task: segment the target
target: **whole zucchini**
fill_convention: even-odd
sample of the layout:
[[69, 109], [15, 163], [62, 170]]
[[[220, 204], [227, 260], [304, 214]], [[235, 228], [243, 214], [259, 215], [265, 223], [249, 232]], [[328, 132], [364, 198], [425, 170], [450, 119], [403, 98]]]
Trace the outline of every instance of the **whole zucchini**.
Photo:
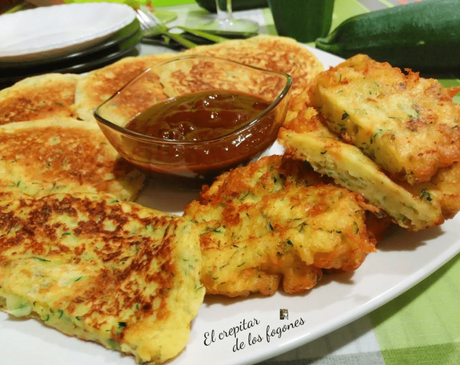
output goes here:
[[327, 36], [316, 40], [316, 48], [347, 58], [359, 53], [366, 54], [377, 61], [388, 62], [393, 66], [412, 69], [414, 71], [433, 71], [460, 70], [460, 0], [424, 0], [423, 2], [403, 5], [354, 16], [346, 20]]

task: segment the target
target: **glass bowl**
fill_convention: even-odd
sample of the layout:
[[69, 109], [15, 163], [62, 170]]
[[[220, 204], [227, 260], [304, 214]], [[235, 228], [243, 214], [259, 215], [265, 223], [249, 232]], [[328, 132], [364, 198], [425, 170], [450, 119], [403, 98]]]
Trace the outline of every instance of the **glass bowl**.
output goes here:
[[[121, 156], [145, 172], [191, 179], [211, 179], [224, 171], [245, 164], [261, 155], [276, 139], [278, 130], [286, 115], [292, 81], [290, 76], [283, 73], [252, 67], [228, 60], [207, 56], [184, 56], [171, 59], [146, 70], [95, 109], [94, 114], [103, 133]], [[199, 94], [215, 93], [250, 95], [263, 102], [254, 115], [240, 126], [224, 130], [221, 135], [214, 133], [219, 128], [212, 126], [206, 130], [212, 134], [187, 141], [181, 133], [176, 139], [177, 124], [171, 127], [172, 133], [165, 133], [164, 122], [169, 119], [156, 110], [172, 102]], [[158, 120], [154, 123], [163, 123], [162, 134], [158, 136], [130, 128], [134, 121], [148, 114]], [[230, 104], [206, 115], [200, 114], [199, 121], [209, 125], [210, 121], [205, 120], [225, 111], [232, 112], [238, 109]], [[173, 110], [181, 109], [174, 104]]]

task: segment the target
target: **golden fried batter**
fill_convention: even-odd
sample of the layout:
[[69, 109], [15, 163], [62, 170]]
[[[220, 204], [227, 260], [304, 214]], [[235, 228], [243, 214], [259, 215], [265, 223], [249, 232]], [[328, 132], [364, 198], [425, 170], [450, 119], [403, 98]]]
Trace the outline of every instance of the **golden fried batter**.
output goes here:
[[232, 296], [245, 296], [256, 291], [269, 296], [276, 291], [282, 279], [284, 292], [298, 293], [313, 287], [322, 275], [322, 269], [356, 270], [368, 253], [374, 251], [374, 240], [367, 231], [365, 223], [366, 216], [361, 195], [353, 193], [329, 183], [301, 162], [278, 156], [270, 156], [244, 167], [238, 168], [223, 174], [209, 187], [204, 188], [199, 199], [186, 206], [184, 216], [197, 223], [200, 233], [200, 242], [203, 259], [201, 279], [208, 293]]
[[92, 192], [101, 192], [110, 194], [121, 200], [134, 200], [143, 185], [144, 175], [121, 157], [109, 143], [96, 124], [83, 122], [70, 118], [55, 118], [29, 122], [11, 123], [0, 127], [0, 189], [4, 191], [13, 191], [36, 197], [57, 193]]
[[188, 220], [127, 202], [119, 202], [112, 197], [94, 194], [56, 194], [38, 199], [29, 198], [0, 201], [0, 309], [18, 317], [34, 317], [66, 334], [86, 340], [97, 342], [108, 348], [134, 355], [138, 362], [161, 363], [179, 354], [188, 342], [191, 322], [195, 317], [206, 293], [200, 282], [200, 251], [196, 227]]
[[379, 63], [364, 55], [357, 55], [331, 69], [320, 74], [315, 85], [312, 89], [312, 102], [327, 119], [328, 126], [334, 131], [341, 134], [344, 139], [362, 149], [366, 155], [376, 162], [392, 179], [406, 181], [412, 185], [430, 180], [436, 173], [439, 168], [447, 167], [456, 161], [460, 161], [460, 105], [453, 103], [452, 94], [435, 79], [425, 79], [410, 71], [406, 74], [386, 63]]
[[416, 231], [443, 224], [444, 220], [440, 199], [430, 196], [429, 189], [417, 191], [392, 180], [369, 158], [357, 147], [343, 142], [340, 138], [326, 127], [323, 116], [319, 115], [311, 108], [306, 108], [300, 115], [279, 131], [278, 140], [286, 149], [287, 153], [302, 161], [308, 161], [317, 172], [330, 177], [338, 184], [350, 190], [361, 194], [373, 205], [381, 210], [378, 214], [388, 214], [395, 223], [406, 229]]
[[200, 46], [187, 50], [182, 54], [208, 55], [228, 59], [248, 65], [271, 70], [283, 72], [289, 74], [293, 79], [289, 109], [288, 118], [292, 118], [296, 115], [298, 106], [304, 106], [308, 101], [308, 96], [307, 92], [314, 81], [316, 76], [323, 70], [323, 66], [316, 56], [309, 50], [305, 46], [291, 38], [266, 35], [260, 35], [249, 39], [235, 40], [231, 40], [212, 45]]
[[71, 74], [62, 74], [52, 73], [27, 78], [18, 82], [12, 86], [0, 91], [0, 125], [15, 122], [29, 121], [54, 117], [74, 117], [75, 113], [74, 108], [76, 83], [84, 76]]
[[[75, 97], [75, 106], [78, 117], [83, 120], [88, 121], [95, 121], [93, 114], [93, 109], [109, 98], [126, 84], [145, 70], [158, 63], [168, 60], [176, 55], [172, 53], [166, 53], [168, 54], [150, 55], [135, 57], [127, 57], [107, 66], [89, 72], [77, 85]], [[150, 102], [150, 95], [145, 93], [141, 93], [136, 95], [131, 95], [132, 98], [133, 108], [138, 108], [146, 103]]]
[[184, 54], [207, 55], [228, 59], [252, 66], [287, 73], [293, 78], [293, 94], [299, 94], [303, 92], [311, 85], [318, 73], [322, 71], [323, 67], [315, 55], [301, 44], [291, 38], [265, 35], [260, 35], [255, 37], [247, 39], [226, 41], [213, 45], [196, 47], [183, 52]]

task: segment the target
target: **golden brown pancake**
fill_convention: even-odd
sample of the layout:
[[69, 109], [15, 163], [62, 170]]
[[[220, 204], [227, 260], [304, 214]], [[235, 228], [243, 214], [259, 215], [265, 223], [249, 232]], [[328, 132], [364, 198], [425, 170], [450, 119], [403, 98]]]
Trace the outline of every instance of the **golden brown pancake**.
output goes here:
[[142, 186], [144, 177], [138, 170], [121, 158], [107, 140], [96, 124], [84, 122], [69, 118], [56, 118], [11, 124], [0, 126], [0, 190], [17, 192], [36, 197], [62, 192], [101, 192], [109, 194], [121, 200], [134, 200]]
[[187, 54], [207, 55], [224, 58], [261, 68], [283, 72], [289, 74], [293, 79], [290, 102], [286, 119], [289, 120], [294, 119], [297, 115], [309, 101], [308, 91], [314, 81], [315, 77], [324, 69], [318, 58], [303, 45], [291, 38], [265, 35], [260, 35], [252, 38], [241, 40], [232, 40], [213, 45], [196, 47], [183, 52]]
[[191, 323], [202, 303], [205, 291], [200, 282], [201, 257], [196, 227], [188, 220], [127, 202], [119, 202], [112, 197], [82, 194], [56, 194], [38, 199], [28, 198], [0, 202], [0, 309], [16, 317], [29, 317], [36, 318], [68, 335], [99, 343], [108, 348], [134, 355], [139, 363], [162, 363], [180, 353], [188, 342]]
[[0, 91], [0, 125], [15, 122], [29, 121], [54, 117], [75, 117], [74, 109], [75, 93], [76, 84], [83, 76], [72, 74], [62, 74], [52, 73], [27, 78], [18, 82], [12, 86]]
[[312, 104], [325, 116], [328, 127], [342, 137], [346, 141], [358, 147], [394, 180], [405, 181], [412, 185], [429, 181], [436, 173], [438, 169], [450, 166], [453, 162], [460, 161], [460, 106], [452, 101], [453, 97], [448, 89], [443, 87], [436, 79], [421, 78], [418, 73], [411, 72], [403, 73], [399, 68], [393, 67], [387, 63], [377, 62], [364, 55], [357, 55], [320, 74], [312, 91]]
[[[76, 112], [79, 118], [86, 121], [95, 121], [93, 114], [94, 109], [146, 69], [156, 64], [176, 56], [176, 54], [167, 54], [151, 55], [135, 57], [126, 57], [112, 64], [90, 72], [78, 83], [75, 96]], [[146, 101], [145, 98], [149, 98], [149, 94], [136, 94], [132, 99], [133, 107], [138, 103], [143, 106]]]
[[291, 38], [265, 35], [260, 35], [252, 38], [241, 40], [231, 40], [212, 45], [195, 47], [184, 52], [184, 54], [207, 55], [229, 59], [249, 65], [261, 68], [288, 73], [293, 79], [293, 84], [292, 91], [293, 95], [302, 93], [310, 86], [317, 74], [323, 70], [323, 67], [315, 55], [301, 44]]
[[280, 78], [277, 74], [259, 71], [252, 67], [247, 67], [235, 62], [223, 62], [212, 57], [196, 58], [191, 58], [187, 59], [185, 58], [179, 62], [168, 62], [157, 68], [152, 69], [155, 73], [156, 69], [160, 75], [160, 82], [163, 86], [164, 93], [169, 97], [174, 97], [186, 94], [191, 94], [201, 92], [205, 90], [232, 90], [249, 94], [257, 95], [266, 100], [271, 101], [275, 99], [283, 88], [286, 82], [284, 78]]
[[203, 262], [201, 278], [208, 294], [219, 294], [232, 297], [248, 295], [257, 291], [267, 296], [274, 294], [282, 281], [283, 290], [288, 293], [299, 293], [314, 287], [322, 275], [322, 269], [355, 270], [360, 266], [367, 254], [374, 251], [375, 240], [366, 228], [366, 213], [362, 196], [330, 183], [302, 162], [279, 156], [271, 156], [223, 174], [209, 187], [204, 187], [199, 199], [186, 206], [184, 216], [198, 225]]

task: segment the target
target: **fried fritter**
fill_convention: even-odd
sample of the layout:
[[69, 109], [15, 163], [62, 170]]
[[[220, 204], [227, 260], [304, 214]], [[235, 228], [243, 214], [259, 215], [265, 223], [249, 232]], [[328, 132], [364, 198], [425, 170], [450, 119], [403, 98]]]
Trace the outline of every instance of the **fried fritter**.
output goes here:
[[56, 194], [38, 199], [28, 198], [0, 202], [0, 309], [14, 316], [36, 318], [66, 334], [86, 340], [98, 342], [108, 348], [134, 355], [139, 362], [161, 363], [178, 355], [188, 343], [191, 322], [196, 315], [206, 293], [200, 282], [200, 251], [196, 227], [188, 220], [134, 204], [99, 195]]
[[308, 102], [308, 96], [307, 92], [318, 74], [323, 71], [323, 67], [321, 63], [315, 55], [303, 45], [291, 38], [266, 35], [261, 35], [247, 39], [226, 41], [213, 45], [199, 46], [185, 51], [183, 54], [208, 55], [228, 59], [248, 65], [271, 70], [283, 72], [288, 74], [293, 78], [293, 82], [291, 90], [291, 98], [288, 117], [292, 114], [296, 114], [298, 105], [303, 105]]
[[430, 180], [440, 168], [449, 166], [456, 161], [460, 161], [460, 105], [453, 103], [451, 93], [435, 79], [426, 79], [410, 71], [405, 74], [398, 68], [393, 68], [387, 63], [379, 63], [364, 55], [357, 55], [331, 69], [320, 74], [312, 90], [311, 102], [326, 117], [329, 128], [338, 133], [348, 142], [353, 143], [375, 162], [394, 180], [406, 181], [412, 185]]
[[300, 43], [291, 38], [266, 35], [260, 35], [247, 39], [233, 40], [222, 42], [217, 44], [195, 47], [184, 52], [182, 54], [207, 55], [228, 59], [248, 65], [271, 70], [283, 72], [289, 74], [293, 79], [293, 83], [292, 90], [293, 94], [299, 94], [305, 91], [311, 84], [319, 72], [323, 71], [323, 66], [316, 56]]
[[373, 205], [381, 209], [377, 214], [381, 215], [388, 214], [396, 224], [409, 230], [420, 230], [442, 224], [444, 220], [440, 200], [430, 196], [429, 190], [415, 192], [392, 180], [369, 158], [357, 147], [343, 142], [340, 138], [328, 129], [322, 122], [324, 118], [312, 109], [308, 108], [286, 127], [290, 129], [282, 128], [279, 133], [278, 140], [286, 149], [287, 153], [302, 161], [308, 161], [317, 172], [330, 177], [338, 184], [350, 190], [361, 194]]
[[18, 192], [31, 196], [38, 197], [54, 193], [99, 192], [110, 194], [121, 200], [134, 200], [143, 185], [144, 175], [121, 157], [109, 143], [96, 124], [83, 122], [70, 118], [54, 118], [29, 122], [13, 123], [0, 126], [0, 189], [4, 191], [11, 191]]
[[12, 86], [0, 91], [0, 125], [15, 122], [29, 121], [49, 118], [54, 117], [75, 117], [74, 105], [76, 84], [84, 76], [72, 74], [62, 74], [52, 73], [27, 78], [18, 82]]
[[[75, 107], [78, 117], [86, 121], [96, 121], [93, 115], [93, 111], [96, 107], [109, 98], [130, 81], [144, 71], [156, 64], [167, 60], [178, 55], [171, 53], [141, 56], [137, 57], [127, 57], [107, 66], [91, 71], [77, 84], [75, 98]], [[152, 96], [146, 92], [130, 96], [131, 98], [132, 108], [139, 108], [152, 101]], [[153, 99], [157, 96], [153, 94]]]
[[241, 67], [240, 63], [234, 62], [227, 62], [224, 69], [222, 63], [212, 57], [198, 58], [192, 57], [188, 59], [184, 58], [180, 64], [167, 62], [158, 69], [161, 71], [160, 82], [164, 88], [164, 93], [170, 97], [174, 97], [186, 94], [191, 94], [208, 90], [235, 90], [249, 94], [257, 95], [264, 99], [271, 101], [275, 99], [283, 88], [286, 80], [270, 73], [259, 72], [252, 67]]
[[375, 250], [375, 241], [368, 232], [365, 224], [366, 213], [362, 206], [363, 200], [360, 194], [356, 194], [330, 183], [301, 162], [277, 155], [263, 158], [256, 162], [223, 174], [209, 187], [204, 188], [199, 198], [186, 206], [184, 216], [198, 224], [203, 262], [201, 279], [209, 294], [220, 294], [230, 296], [245, 296], [255, 292], [270, 295], [276, 292], [281, 281], [285, 292], [298, 293], [312, 288], [321, 277], [323, 269], [355, 270], [360, 266], [367, 254]]

